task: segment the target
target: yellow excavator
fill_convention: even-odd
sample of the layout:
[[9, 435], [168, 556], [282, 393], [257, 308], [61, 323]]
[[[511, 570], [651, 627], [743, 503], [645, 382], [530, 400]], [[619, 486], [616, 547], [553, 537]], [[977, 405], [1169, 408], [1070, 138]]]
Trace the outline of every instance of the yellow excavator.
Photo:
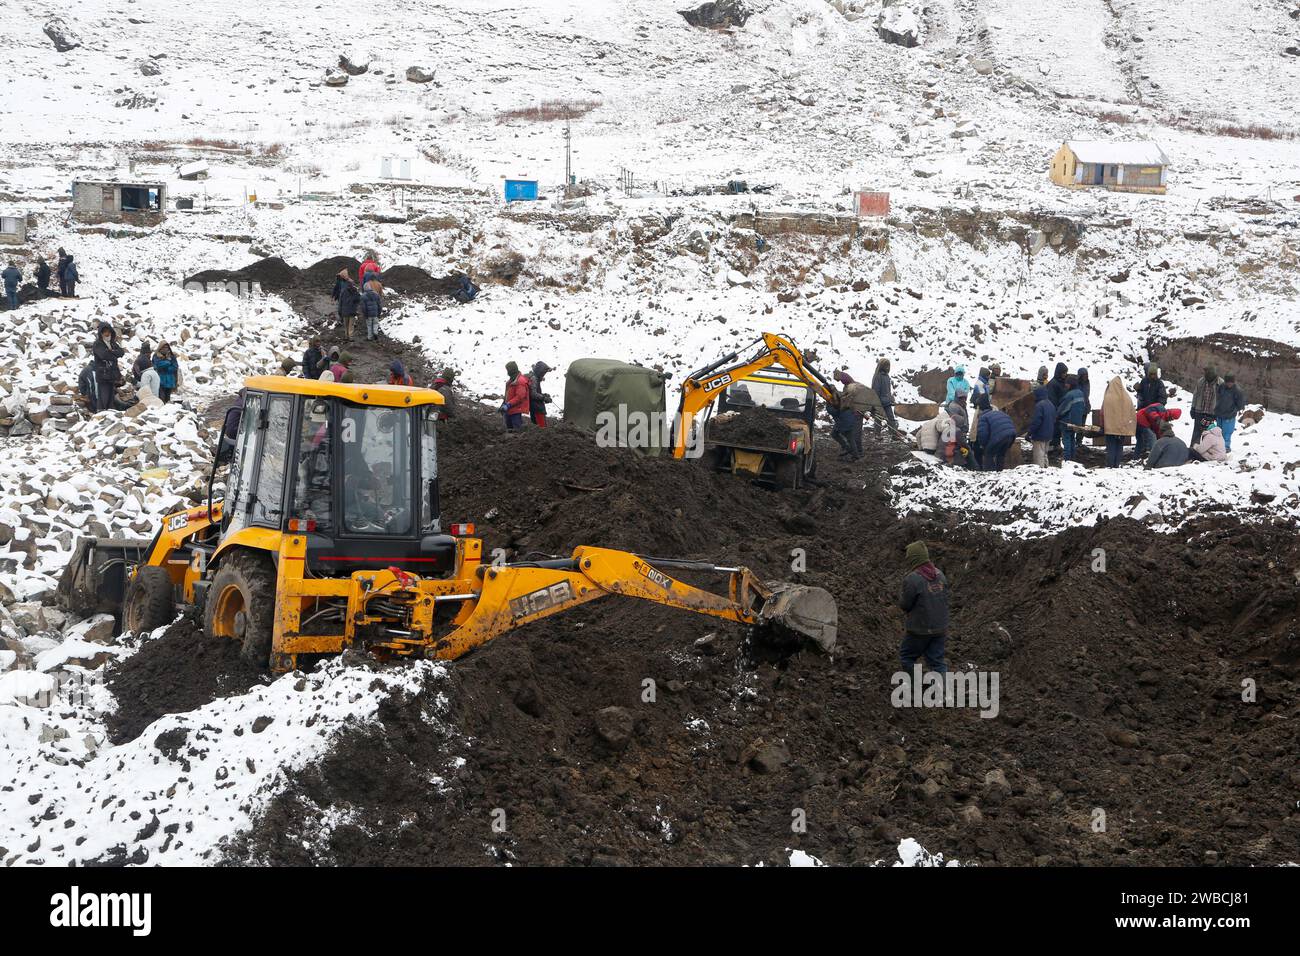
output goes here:
[[[830, 652], [836, 641], [837, 608], [824, 589], [786, 583], [762, 583], [745, 567], [655, 557], [583, 545], [563, 557], [487, 564], [472, 524], [441, 524], [436, 442], [442, 394], [430, 389], [336, 383], [275, 376], [247, 378], [243, 406], [229, 409], [215, 453], [206, 503], [168, 516], [151, 541], [83, 538], [59, 586], [64, 605], [73, 609], [111, 611], [134, 633], [168, 624], [187, 605], [201, 612], [207, 634], [240, 641], [245, 659], [278, 672], [294, 669], [302, 659], [358, 647], [382, 657], [454, 659], [516, 628], [609, 595], [632, 597], [752, 626], [758, 641], [791, 649], [807, 646]], [[719, 575], [728, 582], [725, 595], [678, 580], [679, 573]], [[225, 498], [212, 499], [218, 469], [229, 466]]]
[[[683, 383], [677, 416], [674, 422], [673, 456], [686, 458], [694, 447], [714, 469], [749, 475], [759, 482], [776, 487], [798, 487], [815, 473], [815, 444], [813, 434], [818, 396], [831, 408], [839, 407], [840, 398], [833, 385], [805, 360], [804, 355], [789, 339], [774, 333], [762, 333], [756, 352], [743, 360], [739, 349], [688, 375]], [[737, 440], [721, 437], [720, 430], [708, 431], [709, 421], [697, 425], [696, 418], [703, 410], [712, 413], [716, 407], [718, 424], [733, 415], [744, 415], [756, 409], [779, 420], [788, 429], [782, 440]]]

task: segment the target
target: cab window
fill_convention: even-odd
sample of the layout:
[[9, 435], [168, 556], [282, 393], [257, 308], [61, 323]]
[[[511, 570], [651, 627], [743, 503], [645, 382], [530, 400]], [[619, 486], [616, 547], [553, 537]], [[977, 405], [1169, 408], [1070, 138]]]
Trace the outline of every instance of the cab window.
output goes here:
[[804, 384], [794, 379], [782, 380], [774, 376], [762, 379], [747, 379], [731, 384], [725, 394], [724, 406], [728, 411], [757, 406], [787, 414], [802, 414], [806, 412], [812, 399], [812, 391]]
[[438, 418], [437, 406], [427, 406], [421, 414], [421, 485], [419, 495], [421, 507], [421, 532], [426, 533], [436, 532], [440, 530], [437, 475], [436, 423]]
[[412, 460], [413, 438], [411, 433], [412, 417], [409, 410], [356, 406], [341, 402], [338, 433], [342, 459], [343, 489], [344, 500], [342, 510], [344, 529], [348, 534], [413, 535], [414, 517], [412, 497], [414, 465]]
[[223, 509], [223, 522], [227, 530], [235, 530], [247, 524], [247, 508], [256, 458], [256, 443], [259, 432], [258, 427], [264, 396], [260, 393], [248, 393], [246, 397], [240, 423], [230, 475], [230, 486], [227, 496], [230, 506]]
[[292, 417], [293, 399], [287, 396], [272, 396], [267, 406], [266, 423], [262, 438], [260, 467], [257, 474], [256, 489], [253, 499], [252, 523], [280, 528], [283, 520], [284, 482], [288, 449], [289, 431]]
[[297, 445], [297, 472], [292, 516], [310, 522], [314, 530], [324, 533], [332, 532], [333, 475], [333, 445], [330, 415], [333, 402], [327, 399], [306, 397]]

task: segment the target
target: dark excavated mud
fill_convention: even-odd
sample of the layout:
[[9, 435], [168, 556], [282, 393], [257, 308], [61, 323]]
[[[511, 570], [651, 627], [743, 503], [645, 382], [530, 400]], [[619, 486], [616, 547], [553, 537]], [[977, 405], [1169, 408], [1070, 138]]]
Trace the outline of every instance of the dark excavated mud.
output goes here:
[[108, 717], [107, 726], [111, 742], [122, 743], [136, 738], [155, 720], [164, 715], [192, 711], [218, 698], [241, 693], [269, 678], [240, 659], [240, 646], [236, 641], [212, 639], [204, 636], [201, 624], [188, 616], [175, 623], [163, 634], [145, 643], [137, 653], [112, 666], [105, 682], [117, 701], [117, 709]]
[[[293, 777], [252, 829], [228, 847], [230, 862], [372, 864], [730, 864], [784, 861], [793, 847], [840, 865], [892, 859], [899, 839], [911, 835], [932, 851], [981, 864], [1272, 864], [1295, 860], [1300, 843], [1295, 738], [1300, 542], [1292, 525], [1244, 526], [1227, 517], [1201, 520], [1170, 537], [1122, 519], [1034, 541], [1004, 541], [956, 514], [897, 518], [878, 482], [901, 451], [869, 442], [865, 461], [844, 465], [823, 454], [820, 487], [774, 493], [697, 465], [595, 447], [586, 434], [567, 427], [505, 434], [496, 415], [470, 413], [444, 428], [441, 449], [445, 517], [477, 522], [490, 547], [559, 554], [581, 543], [749, 565], [764, 576], [826, 587], [840, 603], [840, 646], [833, 658], [803, 654], [775, 664], [747, 660], [740, 626], [613, 596], [519, 630], [456, 662], [415, 699], [387, 701], [376, 724], [347, 731], [327, 758]], [[998, 714], [985, 719], [977, 709], [898, 709], [890, 704], [902, 620], [894, 605], [906, 543], [922, 537], [953, 585], [954, 607], [949, 666], [999, 675]], [[1243, 681], [1254, 682], [1254, 702], [1243, 701]], [[800, 548], [807, 570], [790, 570]]]

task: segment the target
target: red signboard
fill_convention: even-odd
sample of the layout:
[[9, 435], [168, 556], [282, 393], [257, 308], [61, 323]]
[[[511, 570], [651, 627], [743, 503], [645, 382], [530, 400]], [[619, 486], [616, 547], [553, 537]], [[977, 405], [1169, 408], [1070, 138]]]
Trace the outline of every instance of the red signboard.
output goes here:
[[856, 191], [854, 194], [856, 215], [860, 217], [871, 216], [885, 216], [889, 214], [890, 202], [888, 192], [878, 191]]

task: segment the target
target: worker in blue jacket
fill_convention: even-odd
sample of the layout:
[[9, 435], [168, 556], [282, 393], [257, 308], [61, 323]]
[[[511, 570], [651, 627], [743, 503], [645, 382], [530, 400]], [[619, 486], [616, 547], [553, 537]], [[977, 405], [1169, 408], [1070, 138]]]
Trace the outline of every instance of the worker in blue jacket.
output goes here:
[[1088, 401], [1083, 391], [1077, 375], [1068, 375], [1067, 380], [1067, 390], [1057, 406], [1056, 412], [1058, 424], [1061, 428], [1063, 451], [1063, 460], [1070, 461], [1074, 460], [1079, 434], [1076, 430], [1063, 426], [1069, 425], [1080, 426], [1085, 423], [1085, 417], [1088, 411]]
[[168, 402], [172, 393], [179, 387], [181, 380], [181, 374], [180, 365], [168, 343], [162, 342], [158, 346], [154, 353], [152, 364], [154, 369], [158, 374], [160, 387], [158, 396], [164, 403]]
[[965, 367], [962, 363], [955, 366], [954, 374], [946, 381], [946, 395], [944, 404], [946, 405], [952, 402], [958, 394], [967, 394], [970, 390], [970, 383], [965, 377]]
[[1048, 394], [1048, 390], [1044, 385], [1034, 389], [1033, 393], [1037, 403], [1027, 430], [1027, 436], [1032, 444], [1032, 454], [1034, 463], [1044, 468], [1048, 467], [1047, 450], [1055, 432], [1057, 411]]
[[985, 471], [1000, 471], [1007, 452], [1016, 435], [1016, 429], [1013, 421], [1006, 413], [995, 409], [980, 412], [977, 427], [977, 443], [981, 451], [980, 468]]

